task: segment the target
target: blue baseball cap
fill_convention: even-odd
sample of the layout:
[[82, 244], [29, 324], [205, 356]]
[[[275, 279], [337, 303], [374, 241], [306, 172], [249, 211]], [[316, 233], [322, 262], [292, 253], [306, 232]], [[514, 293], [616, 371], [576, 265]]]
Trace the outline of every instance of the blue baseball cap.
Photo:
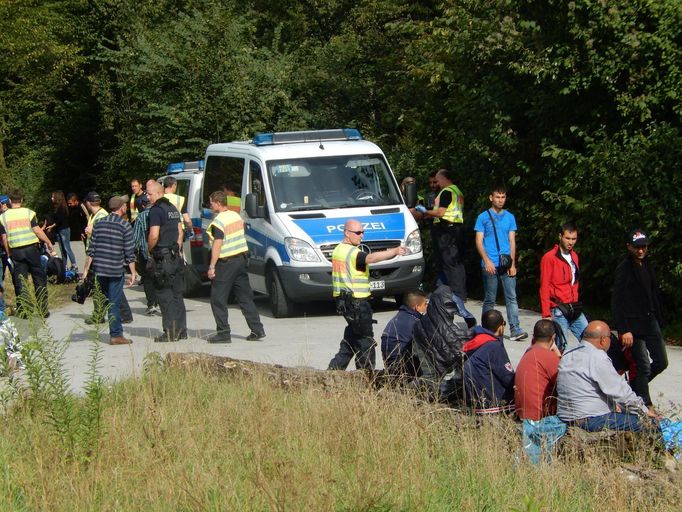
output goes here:
[[0, 195], [0, 204], [5, 204], [9, 205], [10, 203], [9, 197], [6, 195]]

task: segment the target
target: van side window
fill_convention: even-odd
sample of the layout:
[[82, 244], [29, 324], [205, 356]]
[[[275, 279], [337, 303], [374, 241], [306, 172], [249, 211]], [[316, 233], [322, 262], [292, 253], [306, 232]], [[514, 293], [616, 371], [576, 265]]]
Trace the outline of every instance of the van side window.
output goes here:
[[255, 161], [251, 160], [249, 165], [250, 185], [250, 192], [256, 194], [258, 199], [258, 206], [264, 206], [266, 201], [265, 193], [264, 189], [262, 173], [260, 165]]
[[176, 194], [185, 198], [186, 202], [189, 200], [188, 195], [189, 195], [190, 181], [189, 179], [177, 179], [177, 187]]
[[206, 163], [202, 196], [202, 205], [208, 205], [208, 198], [212, 192], [230, 188], [240, 196], [243, 173], [245, 165], [245, 158], [222, 156], [209, 156]]

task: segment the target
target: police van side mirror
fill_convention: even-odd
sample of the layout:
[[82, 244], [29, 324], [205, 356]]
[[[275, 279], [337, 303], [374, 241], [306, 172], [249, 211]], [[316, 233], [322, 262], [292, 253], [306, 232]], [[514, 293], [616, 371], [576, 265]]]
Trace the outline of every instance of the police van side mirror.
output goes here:
[[408, 208], [414, 208], [417, 203], [417, 188], [416, 183], [412, 182], [413, 183], [405, 183], [405, 201]]
[[251, 218], [265, 218], [264, 208], [258, 206], [258, 199], [256, 194], [250, 193], [245, 196], [245, 208], [247, 215]]

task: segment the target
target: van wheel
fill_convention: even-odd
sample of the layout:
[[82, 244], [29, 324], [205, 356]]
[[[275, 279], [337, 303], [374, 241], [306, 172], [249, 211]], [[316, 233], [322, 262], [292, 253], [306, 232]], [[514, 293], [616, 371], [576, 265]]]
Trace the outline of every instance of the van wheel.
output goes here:
[[285, 318], [293, 315], [295, 308], [295, 304], [288, 299], [284, 290], [280, 279], [276, 271], [272, 270], [270, 273], [268, 291], [271, 310], [275, 318]]
[[404, 294], [395, 294], [394, 297], [394, 299], [398, 308], [403, 304], [404, 298]]

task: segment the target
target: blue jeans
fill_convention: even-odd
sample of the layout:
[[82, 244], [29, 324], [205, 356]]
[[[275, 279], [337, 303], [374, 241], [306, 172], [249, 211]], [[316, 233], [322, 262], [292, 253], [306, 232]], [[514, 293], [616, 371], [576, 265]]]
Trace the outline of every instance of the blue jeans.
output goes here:
[[[582, 312], [579, 317], [571, 322], [566, 319], [558, 308], [551, 308], [552, 320], [561, 326], [565, 343], [563, 347], [559, 346], [563, 351], [568, 343], [568, 335], [569, 329], [579, 343], [583, 332], [587, 326], [588, 322], [584, 314]], [[560, 343], [556, 344], [560, 346]]]
[[72, 266], [77, 266], [76, 258], [70, 244], [70, 228], [65, 228], [58, 231], [58, 238], [63, 261], [66, 266], [67, 262], [67, 258], [70, 261]]
[[600, 416], [588, 417], [571, 423], [589, 432], [595, 432], [603, 430], [630, 431], [639, 432], [653, 429], [653, 424], [649, 425], [636, 414], [611, 412]]
[[483, 270], [484, 298], [482, 312], [494, 309], [496, 301], [498, 285], [498, 281], [502, 283], [504, 294], [507, 313], [507, 319], [512, 334], [520, 330], [518, 314], [518, 306], [516, 294], [516, 278], [508, 276], [506, 273], [493, 275], [489, 274]]
[[123, 295], [123, 291], [125, 276], [116, 277], [96, 276], [102, 292], [106, 296], [108, 303], [108, 314], [110, 337], [120, 337], [123, 333], [121, 318], [121, 303]]
[[522, 440], [524, 450], [533, 464], [539, 464], [542, 459], [550, 463], [552, 454], [559, 439], [564, 436], [567, 430], [567, 425], [556, 416], [549, 416], [538, 420], [523, 420], [523, 429]]

